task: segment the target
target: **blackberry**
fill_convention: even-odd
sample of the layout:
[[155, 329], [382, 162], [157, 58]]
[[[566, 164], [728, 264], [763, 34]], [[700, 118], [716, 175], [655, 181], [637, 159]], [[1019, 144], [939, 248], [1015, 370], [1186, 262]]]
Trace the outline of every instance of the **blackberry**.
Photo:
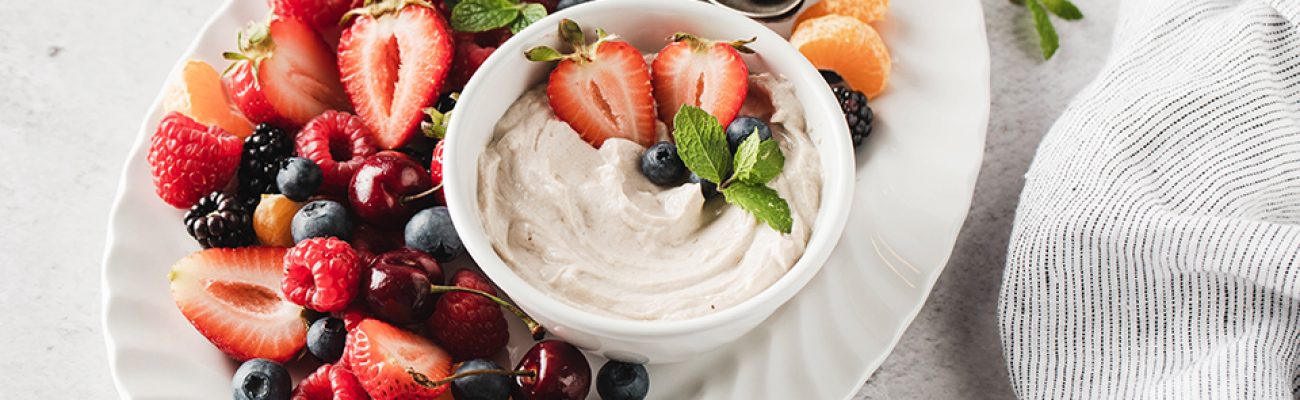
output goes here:
[[198, 201], [187, 213], [184, 219], [187, 231], [204, 248], [220, 248], [239, 247], [253, 245], [255, 237], [251, 222], [251, 214], [240, 199], [218, 191], [212, 193]]
[[849, 127], [852, 140], [855, 147], [861, 145], [865, 138], [871, 134], [874, 115], [868, 103], [867, 97], [861, 92], [841, 87], [831, 87], [836, 97], [844, 114]]
[[252, 211], [260, 200], [260, 194], [279, 194], [275, 177], [287, 159], [295, 154], [295, 144], [292, 136], [273, 126], [264, 123], [258, 125], [252, 135], [245, 139], [238, 172], [239, 186], [239, 193], [247, 209]]
[[847, 85], [843, 77], [836, 72], [832, 70], [826, 69], [819, 69], [818, 71], [829, 86], [833, 87], [846, 87]]

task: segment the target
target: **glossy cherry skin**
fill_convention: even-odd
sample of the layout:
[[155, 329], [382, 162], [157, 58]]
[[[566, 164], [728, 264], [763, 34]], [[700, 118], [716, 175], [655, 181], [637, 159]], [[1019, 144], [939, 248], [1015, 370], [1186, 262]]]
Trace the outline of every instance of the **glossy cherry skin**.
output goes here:
[[373, 316], [397, 325], [411, 325], [428, 319], [434, 308], [435, 298], [430, 291], [431, 280], [425, 271], [419, 267], [407, 265], [414, 262], [407, 255], [386, 253], [375, 258], [372, 262], [368, 273], [363, 282], [363, 297], [366, 307]]
[[587, 397], [592, 381], [592, 373], [587, 360], [581, 351], [567, 342], [552, 340], [547, 340], [535, 344], [521, 359], [515, 370], [534, 372], [534, 376], [521, 375], [516, 377], [517, 389], [517, 398], [528, 400], [581, 400]]
[[357, 170], [349, 186], [348, 197], [356, 214], [364, 220], [382, 227], [402, 226], [416, 211], [433, 205], [433, 196], [425, 196], [409, 201], [408, 196], [416, 195], [431, 189], [434, 185], [428, 172], [418, 163], [407, 155], [394, 151], [384, 151], [368, 157]]
[[401, 265], [410, 267], [421, 270], [425, 272], [429, 281], [435, 285], [442, 285], [445, 279], [444, 272], [439, 264], [433, 256], [418, 250], [403, 247], [383, 253], [376, 257], [383, 263], [393, 265]]

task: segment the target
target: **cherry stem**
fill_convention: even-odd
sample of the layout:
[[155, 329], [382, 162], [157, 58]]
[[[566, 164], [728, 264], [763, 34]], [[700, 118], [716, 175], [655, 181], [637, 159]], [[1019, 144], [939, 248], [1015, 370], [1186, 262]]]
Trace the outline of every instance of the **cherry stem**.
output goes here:
[[435, 381], [423, 374], [410, 369], [406, 371], [413, 379], [419, 385], [430, 388], [449, 383], [457, 379], [470, 376], [483, 375], [527, 376], [532, 377], [536, 376], [535, 371], [527, 370], [514, 371], [506, 370], [479, 370], [467, 371], [454, 374]]
[[455, 286], [449, 286], [431, 285], [431, 293], [436, 294], [441, 294], [451, 292], [458, 292], [474, 294], [484, 297], [491, 300], [512, 313], [522, 320], [525, 324], [534, 340], [540, 340], [544, 337], [545, 331], [541, 325], [516, 306], [498, 297], [486, 292], [474, 289]]
[[399, 201], [403, 204], [408, 204], [412, 202], [417, 201], [431, 195], [435, 193], [442, 188], [442, 184], [440, 183], [432, 187], [431, 188], [416, 194], [401, 197]]

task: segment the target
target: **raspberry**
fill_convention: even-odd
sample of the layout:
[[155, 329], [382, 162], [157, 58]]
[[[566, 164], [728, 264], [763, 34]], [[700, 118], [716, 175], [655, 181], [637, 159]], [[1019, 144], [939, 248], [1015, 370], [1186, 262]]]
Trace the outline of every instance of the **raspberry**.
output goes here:
[[[507, 323], [499, 306], [491, 300], [472, 293], [452, 292], [442, 294], [429, 321], [430, 333], [458, 360], [463, 360], [488, 357], [503, 349], [509, 339]], [[450, 283], [455, 286], [483, 291], [495, 295], [495, 291], [485, 276], [472, 271], [463, 269], [455, 274]]]
[[216, 126], [205, 126], [178, 112], [172, 112], [163, 117], [152, 139], [147, 159], [150, 167], [157, 194], [163, 201], [177, 208], [189, 208], [205, 196], [226, 186], [236, 172], [242, 149], [242, 140]]
[[321, 193], [345, 193], [352, 176], [366, 158], [377, 152], [371, 133], [360, 117], [344, 112], [334, 111], [327, 111], [308, 122], [297, 135], [296, 140], [298, 155], [316, 163], [323, 171], [324, 179], [321, 189]]
[[358, 305], [354, 304], [347, 307], [342, 311], [337, 313], [337, 317], [343, 320], [346, 330], [351, 331], [358, 324], [369, 317], [363, 305]]
[[284, 276], [281, 284], [281, 288], [286, 297], [294, 303], [308, 307], [314, 310], [327, 312], [343, 310], [358, 291], [361, 265], [358, 256], [348, 243], [329, 236], [328, 238], [313, 238], [301, 241], [284, 256]]
[[363, 400], [370, 399], [369, 395], [365, 392], [356, 376], [346, 368], [340, 365], [323, 364], [311, 374], [302, 380], [292, 394], [292, 400]]

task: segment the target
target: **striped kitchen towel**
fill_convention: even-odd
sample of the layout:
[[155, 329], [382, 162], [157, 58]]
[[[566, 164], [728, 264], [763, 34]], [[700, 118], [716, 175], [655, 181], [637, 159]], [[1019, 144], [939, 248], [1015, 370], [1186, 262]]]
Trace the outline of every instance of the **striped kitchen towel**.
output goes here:
[[1042, 142], [1027, 176], [1010, 242], [999, 308], [1002, 343], [1012, 383], [1019, 397], [1031, 399], [1152, 398], [1262, 399], [1297, 398], [1300, 388], [1300, 86], [1300, 0], [1133, 0], [1123, 2], [1109, 58], [1095, 81], [1079, 93]]

